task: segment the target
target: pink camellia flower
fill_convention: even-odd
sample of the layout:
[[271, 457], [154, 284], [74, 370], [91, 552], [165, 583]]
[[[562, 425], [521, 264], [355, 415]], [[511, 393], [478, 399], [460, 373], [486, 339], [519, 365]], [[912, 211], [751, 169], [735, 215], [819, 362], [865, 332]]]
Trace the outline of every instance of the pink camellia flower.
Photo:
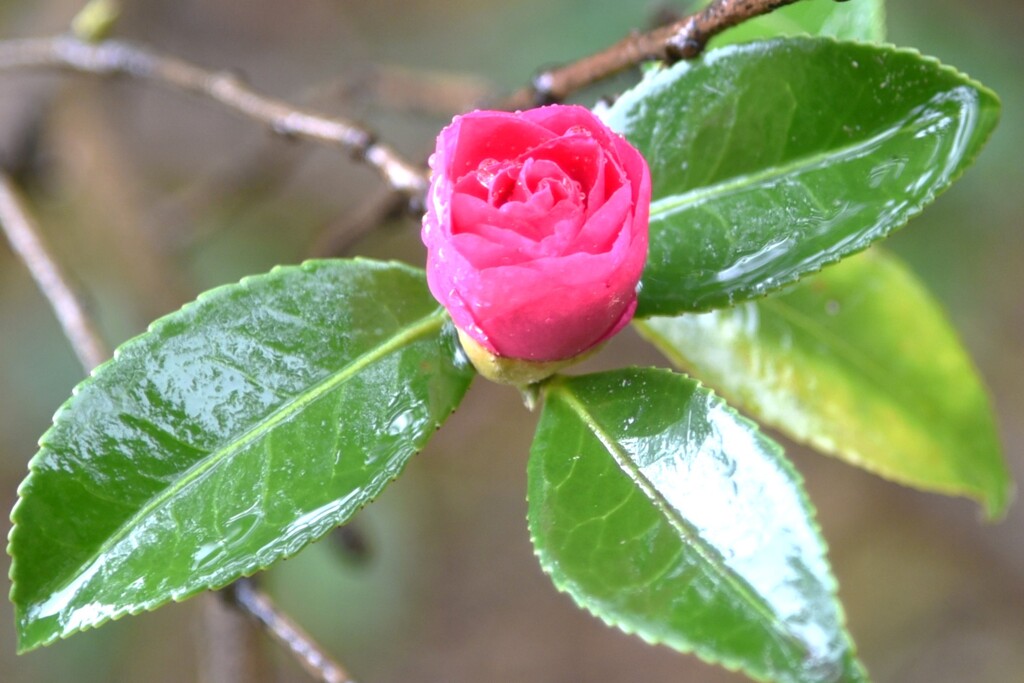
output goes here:
[[575, 358], [613, 335], [630, 321], [636, 308], [637, 286], [645, 263], [651, 186], [649, 169], [642, 155], [582, 106], [554, 105], [516, 113], [481, 110], [457, 117], [440, 134], [430, 164], [433, 172], [421, 237], [428, 250], [427, 273], [430, 290], [451, 315], [465, 343], [467, 336], [493, 357], [544, 363]]

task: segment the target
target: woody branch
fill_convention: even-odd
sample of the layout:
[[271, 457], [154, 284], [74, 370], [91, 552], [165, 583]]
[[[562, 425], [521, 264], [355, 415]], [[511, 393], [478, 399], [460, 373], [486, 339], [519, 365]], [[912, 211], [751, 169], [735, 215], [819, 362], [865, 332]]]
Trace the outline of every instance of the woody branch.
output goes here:
[[0, 71], [19, 70], [31, 68], [54, 68], [100, 76], [128, 76], [211, 99], [237, 113], [264, 124], [275, 133], [291, 138], [311, 140], [341, 148], [373, 167], [389, 186], [414, 201], [420, 201], [428, 182], [424, 171], [404, 159], [391, 147], [378, 141], [370, 131], [347, 120], [301, 109], [280, 100], [261, 94], [249, 86], [234, 72], [208, 70], [176, 57], [162, 55], [143, 47], [126, 42], [113, 40], [91, 43], [71, 35], [0, 41]]
[[710, 39], [727, 29], [755, 17], [768, 13], [798, 0], [716, 0], [702, 10], [679, 20], [646, 33], [634, 33], [606, 49], [567, 65], [542, 72], [535, 77], [531, 86], [518, 91], [501, 103], [504, 109], [524, 109], [542, 104], [562, 101], [569, 95], [591, 84], [636, 66], [645, 61], [658, 60], [672, 62], [682, 59], [693, 59], [702, 53]]

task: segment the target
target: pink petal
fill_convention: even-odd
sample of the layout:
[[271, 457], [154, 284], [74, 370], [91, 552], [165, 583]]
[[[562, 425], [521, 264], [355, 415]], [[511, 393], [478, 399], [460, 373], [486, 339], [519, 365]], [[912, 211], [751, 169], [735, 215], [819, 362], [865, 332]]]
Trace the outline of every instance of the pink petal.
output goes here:
[[512, 113], [476, 111], [458, 117], [440, 133], [436, 155], [438, 159], [431, 165], [436, 171], [456, 179], [475, 169], [486, 159], [508, 160], [517, 158], [526, 151], [554, 137], [552, 132]]

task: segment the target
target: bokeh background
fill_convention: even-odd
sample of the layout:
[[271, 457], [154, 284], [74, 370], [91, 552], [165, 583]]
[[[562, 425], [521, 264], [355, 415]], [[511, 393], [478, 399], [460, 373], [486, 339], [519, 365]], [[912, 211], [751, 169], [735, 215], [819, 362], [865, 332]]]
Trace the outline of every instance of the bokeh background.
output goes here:
[[[360, 238], [359, 218], [382, 189], [374, 173], [329, 149], [283, 141], [207, 102], [134, 82], [38, 73], [0, 76], [0, 161], [24, 182], [47, 237], [90, 300], [108, 343], [119, 343], [207, 288], [327, 251], [422, 262], [416, 221], [399, 218]], [[459, 411], [384, 495], [357, 518], [366, 546], [360, 553], [331, 537], [263, 574], [263, 586], [364, 683], [527, 681], [532, 683], [734, 681], [747, 679], [610, 630], [555, 591], [535, 563], [525, 526], [525, 464], [534, 421], [515, 392], [478, 381]], [[212, 67], [236, 67], [262, 92], [366, 122], [411, 159], [425, 160], [439, 127], [476, 99], [524, 84], [537, 67], [571, 60], [606, 46], [664, 9], [653, 0], [211, 0], [125, 0], [116, 34]], [[852, 633], [878, 683], [1024, 682], [1024, 507], [1019, 502], [1000, 525], [985, 525], [974, 505], [902, 488], [787, 443], [818, 510]], [[915, 267], [947, 307], [991, 389], [1008, 458], [1019, 482], [1024, 480], [1024, 162], [1023, 4], [1016, 0], [901, 0], [888, 6], [890, 40], [936, 56], [994, 87], [1005, 103], [1003, 122], [974, 169], [888, 244]], [[0, 601], [0, 679], [6, 683], [204, 680], [209, 600], [202, 597], [105, 626], [17, 658], [11, 607]], [[37, 438], [83, 373], [24, 267], [0, 241], [0, 507], [10, 510]], [[0, 0], [0, 39], [64, 31], [80, 0]], [[617, 339], [591, 366], [665, 363], [630, 332]], [[304, 674], [269, 643], [265, 680], [305, 681]]]

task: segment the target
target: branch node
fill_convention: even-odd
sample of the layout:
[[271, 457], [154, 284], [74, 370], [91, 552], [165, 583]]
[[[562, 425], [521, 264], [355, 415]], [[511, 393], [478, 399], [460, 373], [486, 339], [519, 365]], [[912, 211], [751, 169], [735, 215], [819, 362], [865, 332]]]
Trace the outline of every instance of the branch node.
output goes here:
[[422, 216], [426, 210], [426, 205], [425, 196], [422, 194], [410, 195], [406, 208], [409, 214], [416, 216]]
[[69, 34], [54, 37], [0, 41], [0, 71], [22, 68], [55, 68], [108, 77], [127, 75], [178, 91], [206, 97], [239, 114], [266, 126], [276, 134], [292, 139], [305, 139], [340, 147], [353, 153], [354, 157], [369, 163], [394, 190], [410, 195], [423, 192], [426, 187], [426, 174], [404, 159], [389, 146], [379, 143], [370, 132], [345, 119], [328, 117], [261, 94], [249, 86], [237, 71], [228, 70], [212, 71], [187, 61], [153, 52], [145, 48], [120, 41], [107, 41], [91, 44]]
[[667, 40], [665, 47], [665, 62], [670, 65], [681, 60], [692, 59], [698, 56], [705, 49], [708, 37], [701, 32], [694, 17], [690, 17], [686, 20], [684, 25]]
[[378, 136], [374, 133], [365, 129], [358, 137], [354, 136], [352, 143], [352, 159], [359, 161], [368, 161], [372, 150], [378, 146], [379, 142]]
[[531, 84], [533, 95], [533, 101], [535, 107], [543, 106], [557, 103], [561, 100], [553, 93], [554, 78], [551, 70], [546, 70], [539, 73], [532, 79]]
[[714, 0], [703, 9], [687, 17], [645, 33], [634, 31], [612, 46], [570, 64], [544, 71], [533, 79], [530, 86], [520, 89], [500, 103], [504, 109], [516, 109], [564, 100], [569, 95], [596, 82], [636, 66], [647, 60], [662, 60], [671, 64], [682, 59], [694, 59], [702, 53], [710, 40], [724, 30], [799, 0]]

